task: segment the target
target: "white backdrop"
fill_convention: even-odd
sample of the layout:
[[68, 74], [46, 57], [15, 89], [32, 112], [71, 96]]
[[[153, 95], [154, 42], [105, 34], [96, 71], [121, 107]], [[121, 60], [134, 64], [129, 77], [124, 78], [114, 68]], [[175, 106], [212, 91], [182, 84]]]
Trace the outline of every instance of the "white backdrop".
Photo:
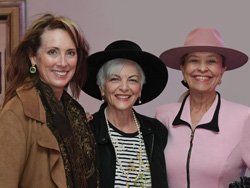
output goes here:
[[[187, 34], [194, 28], [198, 26], [207, 26], [217, 28], [221, 33], [224, 39], [226, 46], [241, 50], [250, 55], [250, 25], [249, 20], [250, 16], [249, 5], [249, 1], [211, 0], [209, 1], [195, 0], [184, 1], [180, 0], [171, 1], [167, 0], [77, 0], [72, 1], [66, 0], [45, 0], [41, 1], [37, 0], [27, 0], [27, 17], [28, 23], [37, 16], [34, 15], [45, 12], [49, 12], [70, 17], [78, 23], [82, 29], [91, 47], [91, 54], [97, 51], [103, 50], [110, 43], [115, 40], [122, 39], [127, 39], [135, 41], [141, 46], [143, 50], [151, 52], [158, 56], [166, 49], [182, 45]], [[250, 105], [250, 85], [248, 84], [250, 76], [250, 63], [238, 69], [226, 72], [223, 77], [223, 81], [219, 89], [223, 97], [246, 105]], [[184, 92], [185, 88], [180, 83], [182, 77], [180, 72], [169, 68], [169, 82], [163, 93], [153, 101], [135, 108], [140, 112], [150, 116], [154, 116], [155, 108], [159, 104], [172, 102], [177, 100], [180, 94]], [[88, 112], [94, 112], [98, 110], [100, 102], [88, 96], [83, 93], [80, 98], [80, 102]]]
[[[141, 46], [143, 50], [153, 53], [158, 56], [166, 49], [183, 45], [184, 40], [187, 34], [194, 28], [198, 26], [205, 26], [217, 28], [223, 36], [226, 46], [241, 50], [250, 56], [250, 24], [249, 20], [250, 16], [250, 4], [248, 0], [241, 0], [237, 1], [229, 0], [190, 0], [186, 1], [182, 0], [58, 0], [27, 0], [27, 23], [30, 23], [39, 13], [50, 12], [60, 15], [65, 15], [76, 21], [82, 29], [91, 47], [91, 54], [95, 52], [103, 50], [110, 43], [115, 40], [122, 39], [132, 40], [136, 42]], [[238, 69], [227, 72], [225, 72], [221, 86], [218, 89], [224, 98], [250, 106], [250, 62], [244, 66]], [[138, 107], [136, 107], [137, 111], [146, 115], [154, 116], [156, 106], [165, 103], [176, 101], [185, 90], [180, 82], [182, 77], [180, 72], [169, 68], [169, 81], [167, 86], [161, 95], [153, 101]], [[88, 112], [94, 112], [98, 110], [100, 102], [82, 93], [79, 101]]]

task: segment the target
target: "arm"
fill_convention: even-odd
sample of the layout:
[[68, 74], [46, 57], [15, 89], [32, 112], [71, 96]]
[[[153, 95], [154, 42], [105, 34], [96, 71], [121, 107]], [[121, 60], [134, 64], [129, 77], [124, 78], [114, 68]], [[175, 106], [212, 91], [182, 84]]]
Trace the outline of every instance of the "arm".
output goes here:
[[2, 111], [0, 118], [0, 149], [1, 147], [0, 156], [0, 187], [17, 188], [20, 181], [24, 167], [26, 152], [26, 140], [23, 128], [21, 121], [16, 114], [11, 111]]
[[242, 158], [244, 162], [244, 163], [248, 169], [249, 171], [250, 169], [250, 156], [249, 158], [250, 154], [250, 115], [249, 115], [242, 132], [243, 135], [242, 136], [241, 144]]
[[[247, 120], [242, 132], [243, 132], [242, 139], [241, 138], [241, 143], [242, 157], [245, 164], [248, 169], [250, 170], [250, 157], [249, 159], [250, 153], [250, 119], [250, 115], [249, 118]], [[243, 176], [245, 177], [241, 177], [239, 181], [235, 181], [229, 184], [229, 188], [243, 188], [250, 187], [250, 177], [249, 177]]]

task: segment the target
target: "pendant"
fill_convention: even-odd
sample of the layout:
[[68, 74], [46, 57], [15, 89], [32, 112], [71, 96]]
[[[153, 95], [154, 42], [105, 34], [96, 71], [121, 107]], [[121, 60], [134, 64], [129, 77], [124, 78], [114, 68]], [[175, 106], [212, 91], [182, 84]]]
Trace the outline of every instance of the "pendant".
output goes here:
[[139, 183], [140, 185], [140, 187], [144, 187], [144, 183], [143, 182], [144, 178], [144, 174], [141, 172], [139, 173], [138, 174], [136, 178], [135, 177], [134, 185], [137, 186], [138, 186]]

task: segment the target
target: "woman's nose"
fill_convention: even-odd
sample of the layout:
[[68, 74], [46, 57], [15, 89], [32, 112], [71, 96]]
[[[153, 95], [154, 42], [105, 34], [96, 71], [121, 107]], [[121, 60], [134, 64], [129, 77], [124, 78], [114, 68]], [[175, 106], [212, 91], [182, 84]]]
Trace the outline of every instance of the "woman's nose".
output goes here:
[[204, 62], [202, 61], [199, 65], [199, 69], [200, 71], [204, 71], [208, 70], [208, 68], [206, 62]]
[[125, 91], [128, 89], [128, 85], [127, 81], [122, 81], [120, 86], [120, 90], [121, 89]]
[[59, 57], [57, 64], [64, 67], [65, 66], [67, 65], [67, 59], [64, 55], [60, 55], [60, 59]]

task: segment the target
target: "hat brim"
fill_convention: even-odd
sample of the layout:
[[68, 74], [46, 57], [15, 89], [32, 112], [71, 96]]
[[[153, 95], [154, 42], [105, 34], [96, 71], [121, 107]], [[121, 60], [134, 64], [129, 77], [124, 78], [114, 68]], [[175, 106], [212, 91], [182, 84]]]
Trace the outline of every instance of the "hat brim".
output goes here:
[[[96, 82], [96, 77], [99, 70], [103, 64], [110, 60], [118, 58], [122, 58], [132, 60], [139, 64], [144, 72], [146, 79], [146, 83], [143, 85], [141, 97], [141, 104], [144, 104], [156, 98], [164, 89], [167, 83], [168, 79], [168, 72], [166, 67], [162, 61], [157, 57], [147, 52], [141, 51], [101, 51], [103, 52], [98, 52], [89, 56], [87, 60], [88, 64], [88, 74], [87, 79], [85, 84], [82, 88], [83, 91], [89, 95], [101, 101], [102, 97], [99, 88]], [[138, 101], [135, 105], [139, 105]]]
[[182, 58], [187, 54], [194, 52], [211, 52], [219, 54], [223, 56], [224, 58], [224, 62], [227, 68], [226, 70], [232, 70], [240, 67], [244, 65], [248, 60], [248, 56], [242, 52], [233, 49], [221, 47], [207, 46], [188, 46], [186, 47], [181, 47], [173, 48], [164, 52], [160, 55], [160, 59], [164, 62], [166, 66], [175, 69], [180, 70], [180, 66], [182, 63]]

